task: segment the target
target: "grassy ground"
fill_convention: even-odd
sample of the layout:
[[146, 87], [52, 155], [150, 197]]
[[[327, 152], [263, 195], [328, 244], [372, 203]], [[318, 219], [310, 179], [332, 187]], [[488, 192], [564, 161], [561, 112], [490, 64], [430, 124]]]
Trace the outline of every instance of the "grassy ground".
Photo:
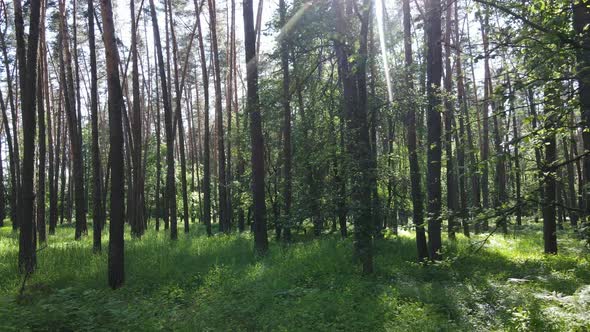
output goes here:
[[[49, 238], [49, 246], [38, 253], [38, 271], [28, 282], [24, 296], [17, 296], [22, 279], [16, 272], [17, 238], [8, 227], [0, 228], [0, 330], [116, 330], [120, 331], [169, 330], [218, 331], [315, 331], [338, 330], [361, 331], [402, 331], [563, 330], [586, 331], [590, 329], [590, 265], [588, 253], [581, 243], [563, 232], [559, 234], [561, 253], [557, 256], [542, 256], [542, 237], [538, 225], [530, 225], [514, 237], [494, 236], [484, 248], [475, 254], [470, 240], [460, 237], [456, 243], [445, 248], [447, 259], [441, 263], [424, 266], [415, 263], [415, 242], [408, 232], [376, 242], [375, 275], [363, 278], [351, 255], [353, 242], [328, 235], [321, 240], [304, 239], [287, 247], [272, 242], [269, 255], [261, 260], [252, 256], [252, 238], [248, 235], [204, 237], [202, 228], [186, 236], [181, 230], [178, 242], [171, 242], [165, 232], [150, 231], [140, 240], [126, 238], [126, 282], [124, 288], [113, 292], [107, 287], [106, 274], [107, 254], [92, 254], [91, 236], [77, 242], [73, 240], [74, 228], [65, 226], [59, 228], [57, 235]], [[105, 251], [108, 246], [106, 236], [103, 241]]]

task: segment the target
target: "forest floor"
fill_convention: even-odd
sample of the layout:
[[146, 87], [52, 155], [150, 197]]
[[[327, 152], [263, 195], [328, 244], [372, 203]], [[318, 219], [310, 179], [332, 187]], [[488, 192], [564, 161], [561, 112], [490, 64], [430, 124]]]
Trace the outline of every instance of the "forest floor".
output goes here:
[[469, 239], [460, 236], [455, 243], [445, 247], [446, 259], [438, 264], [420, 265], [415, 262], [416, 251], [413, 236], [404, 230], [398, 237], [388, 235], [376, 243], [375, 275], [362, 276], [352, 257], [352, 240], [341, 240], [335, 235], [325, 235], [320, 241], [304, 237], [288, 246], [272, 241], [269, 255], [261, 259], [252, 256], [252, 239], [250, 235], [239, 235], [206, 237], [202, 228], [194, 227], [188, 235], [179, 230], [179, 241], [171, 242], [166, 232], [150, 230], [141, 240], [126, 238], [126, 282], [122, 289], [114, 291], [107, 287], [107, 236], [103, 237], [103, 254], [93, 254], [91, 235], [80, 241], [73, 241], [74, 227], [66, 225], [59, 227], [57, 235], [49, 237], [48, 247], [38, 252], [38, 270], [27, 282], [24, 294], [18, 295], [22, 282], [16, 267], [18, 246], [17, 235], [7, 226], [0, 228], [0, 331], [45, 330], [63, 331], [104, 330], [130, 331], [169, 330], [215, 331], [315, 331], [338, 330], [361, 331], [407, 331], [560, 330], [587, 331], [590, 327], [590, 255], [583, 242], [570, 235], [571, 229], [558, 233], [560, 252], [556, 257], [543, 255], [541, 224], [532, 224], [510, 236], [494, 235], [479, 252], [477, 242], [485, 239], [485, 234]]

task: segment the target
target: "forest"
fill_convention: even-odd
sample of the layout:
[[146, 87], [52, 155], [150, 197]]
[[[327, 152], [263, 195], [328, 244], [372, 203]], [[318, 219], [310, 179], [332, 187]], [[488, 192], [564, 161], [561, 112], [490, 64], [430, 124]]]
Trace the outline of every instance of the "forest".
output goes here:
[[169, 330], [214, 331], [590, 331], [590, 0], [0, 0], [0, 331], [140, 331]]

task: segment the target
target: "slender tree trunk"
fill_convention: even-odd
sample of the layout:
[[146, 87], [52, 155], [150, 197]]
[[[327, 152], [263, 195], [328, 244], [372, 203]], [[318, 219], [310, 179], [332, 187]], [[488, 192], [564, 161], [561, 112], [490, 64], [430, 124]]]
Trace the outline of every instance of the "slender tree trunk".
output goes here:
[[[369, 130], [367, 116], [366, 64], [367, 58], [367, 40], [371, 9], [369, 1], [364, 1], [362, 10], [359, 14], [361, 25], [358, 54], [352, 54], [344, 42], [348, 34], [347, 22], [352, 19], [352, 15], [346, 15], [343, 4], [336, 0], [332, 3], [336, 19], [336, 31], [340, 37], [334, 40], [339, 71], [343, 87], [344, 109], [348, 141], [347, 145], [348, 161], [351, 177], [351, 202], [355, 210], [353, 214], [355, 230], [355, 252], [363, 267], [363, 273], [368, 274], [373, 273], [373, 251], [372, 244], [373, 224], [371, 212], [370, 166], [371, 162]], [[352, 9], [352, 1], [347, 1], [348, 8], [346, 13]]]
[[286, 13], [287, 12], [285, 0], [279, 0], [280, 24], [283, 28], [284, 34], [281, 40], [280, 50], [281, 54], [281, 65], [283, 74], [282, 89], [283, 125], [283, 199], [284, 205], [282, 222], [284, 227], [285, 237], [285, 241], [291, 241], [291, 219], [290, 215], [291, 211], [292, 189], [292, 163], [291, 130], [290, 86], [289, 63], [289, 33], [286, 26], [287, 22]]
[[212, 236], [211, 223], [211, 187], [210, 144], [209, 106], [209, 80], [206, 57], [201, 26], [200, 17], [201, 12], [196, 0], [194, 2], [197, 9], [196, 18], [197, 22], [200, 59], [203, 83], [204, 99], [204, 120], [203, 163], [203, 172], [204, 200], [203, 204], [204, 212], [204, 222], [208, 236]]
[[135, 4], [135, 0], [130, 0], [131, 24], [132, 22], [131, 33], [131, 47], [132, 69], [132, 91], [133, 97], [132, 116], [132, 129], [134, 148], [131, 152], [133, 153], [132, 163], [133, 191], [127, 194], [133, 196], [134, 206], [127, 209], [133, 209], [132, 220], [129, 220], [132, 228], [132, 234], [137, 237], [141, 237], [144, 232], [144, 203], [142, 198], [144, 194], [142, 162], [142, 150], [141, 146], [142, 138], [142, 124], [141, 99], [139, 81], [138, 54], [137, 47], [137, 33]]
[[12, 135], [8, 127], [8, 122], [5, 110], [6, 106], [4, 102], [2, 103], [4, 108], [3, 111], [4, 122], [9, 150], [9, 155], [11, 170], [11, 213], [12, 229], [17, 230], [19, 226], [19, 221], [18, 217], [20, 188], [21, 184], [20, 177], [21, 171], [20, 162], [19, 143], [17, 119], [17, 112], [14, 99], [13, 84], [5, 38], [5, 30], [0, 36], [2, 44], [2, 49], [4, 65], [6, 73], [6, 78], [8, 94], [8, 103], [10, 107], [12, 124]]
[[177, 239], [177, 216], [176, 195], [175, 172], [174, 149], [174, 140], [172, 119], [173, 115], [166, 76], [162, 50], [160, 40], [160, 35], [155, 8], [153, 0], [150, 0], [150, 8], [154, 33], [154, 42], [155, 40], [159, 71], [161, 82], [162, 94], [164, 105], [164, 116], [167, 151], [167, 157], [166, 155], [167, 165], [166, 188], [167, 211], [170, 218], [171, 238], [173, 240]]
[[452, 77], [451, 54], [452, 4], [446, 0], [445, 29], [445, 39], [444, 48], [445, 52], [444, 63], [445, 67], [444, 86], [445, 95], [444, 102], [445, 112], [444, 116], [445, 136], [446, 168], [447, 201], [448, 235], [449, 239], [454, 240], [456, 228], [455, 221], [455, 216], [459, 209], [457, 195], [458, 188], [454, 165], [452, 141], [453, 136], [454, 108], [453, 101], [451, 100], [452, 90]]
[[[580, 105], [582, 128], [582, 136], [584, 151], [590, 151], [590, 35], [588, 34], [587, 27], [590, 22], [590, 0], [573, 1], [573, 20], [574, 30], [579, 38], [581, 46], [577, 51], [578, 66], [576, 74], [578, 85], [578, 90]], [[590, 154], [583, 158], [584, 183], [585, 187], [590, 181]], [[585, 220], [590, 214], [590, 190], [584, 190], [583, 200], [584, 204], [583, 210]]]
[[35, 110], [37, 74], [37, 58], [39, 34], [40, 9], [41, 5], [39, 0], [31, 0], [29, 11], [30, 15], [28, 40], [25, 46], [24, 26], [22, 10], [20, 0], [14, 0], [15, 29], [17, 42], [17, 55], [19, 63], [19, 74], [21, 89], [23, 136], [23, 161], [21, 198], [19, 208], [21, 215], [20, 221], [19, 248], [19, 257], [18, 264], [20, 272], [27, 275], [34, 272], [36, 265], [34, 218], [34, 187], [33, 183], [34, 175], [35, 145]]
[[250, 129], [252, 152], [251, 162], [252, 164], [252, 175], [253, 183], [252, 188], [254, 223], [254, 245], [256, 253], [263, 256], [268, 250], [268, 239], [267, 232], [264, 184], [265, 171], [264, 170], [264, 144], [262, 132], [262, 122], [258, 91], [258, 63], [256, 49], [256, 40], [254, 28], [253, 13], [253, 0], [244, 0], [243, 5], [245, 40], [245, 50], [247, 69], [247, 107], [250, 118]]
[[440, 86], [442, 74], [442, 50], [440, 42], [441, 36], [441, 4], [440, 0], [428, 0], [427, 5], [426, 33], [428, 51], [426, 68], [427, 72], [427, 94], [428, 98], [427, 117], [427, 126], [428, 130], [427, 137], [427, 167], [428, 217], [429, 249], [430, 259], [437, 260], [441, 258], [442, 243], [441, 238], [441, 120], [438, 108], [441, 102], [440, 97]]
[[37, 90], [37, 101], [38, 133], [38, 151], [39, 155], [37, 175], [38, 175], [38, 180], [36, 200], [36, 211], [37, 213], [36, 220], [39, 244], [46, 242], [45, 200], [46, 176], [45, 168], [46, 164], [46, 139], [45, 116], [45, 112], [49, 112], [49, 108], [45, 109], [45, 105], [44, 101], [48, 100], [49, 96], [45, 94], [45, 76], [48, 70], [45, 65], [46, 50], [45, 35], [45, 21], [46, 5], [44, 1], [40, 1], [42, 2], [39, 37], [39, 52], [40, 56], [38, 60], [38, 70], [36, 86]]
[[[407, 140], [410, 169], [412, 199], [413, 203], [413, 221], [416, 227], [416, 240], [418, 255], [418, 260], [421, 262], [428, 258], [428, 251], [424, 226], [424, 221], [423, 208], [424, 206], [421, 182], [421, 177], [418, 159], [415, 106], [410, 95], [407, 102]], [[404, 49], [405, 51], [405, 63], [407, 90], [412, 94], [414, 90], [412, 69], [413, 65], [411, 31], [411, 14], [409, 0], [403, 0]]]
[[218, 46], [217, 36], [215, 0], [208, 0], [211, 36], [211, 44], [213, 57], [215, 97], [215, 108], [216, 116], [217, 138], [218, 160], [218, 174], [219, 216], [220, 230], [226, 233], [230, 232], [230, 227], [227, 210], [227, 195], [226, 166], [224, 142], [223, 116], [222, 111], [221, 71], [220, 66]]
[[[101, 167], [98, 126], [98, 86], [97, 67], [94, 22], [94, 15], [88, 15], [88, 40], [90, 52], [91, 96], [90, 106], [92, 134], [92, 163], [93, 185], [93, 251], [98, 252], [102, 251], [101, 237], [102, 229], [105, 221], [102, 202], [102, 194]], [[88, 0], [88, 13], [94, 13], [94, 7], [93, 0]]]
[[76, 222], [75, 238], [79, 240], [83, 234], [85, 234], [87, 230], [86, 222], [85, 203], [84, 176], [83, 169], [83, 159], [81, 143], [81, 133], [79, 132], [78, 117], [76, 110], [76, 100], [74, 87], [72, 67], [71, 63], [72, 59], [69, 46], [69, 38], [65, 13], [65, 0], [60, 0], [60, 9], [61, 13], [60, 20], [62, 35], [64, 69], [62, 71], [62, 80], [63, 82], [65, 106], [67, 115], [73, 164], [73, 175], [75, 192]]
[[[100, 0], [103, 26], [103, 39], [105, 47], [107, 66], [108, 101], [109, 111], [110, 144], [111, 176], [111, 183], [109, 241], [108, 272], [109, 286], [114, 289], [120, 288], [125, 281], [124, 264], [124, 168], [123, 143], [122, 112], [124, 105], [123, 94], [119, 77], [119, 56], [115, 36], [111, 0]], [[150, 1], [153, 9], [153, 0]]]
[[543, 226], [544, 252], [548, 254], [557, 254], [556, 219], [556, 203], [557, 199], [556, 195], [557, 191], [556, 184], [556, 170], [553, 165], [557, 158], [557, 145], [555, 133], [558, 107], [560, 107], [559, 103], [555, 100], [559, 98], [558, 91], [560, 90], [554, 86], [558, 83], [550, 82], [545, 87], [545, 105], [544, 112], [546, 117], [545, 126], [546, 133], [544, 138], [545, 156], [545, 161], [543, 166], [544, 180], [544, 198], [542, 212], [543, 210]]
[[[482, 36], [484, 47], [484, 97], [482, 109], [482, 136], [481, 159], [482, 164], [481, 179], [481, 183], [483, 199], [483, 208], [487, 210], [489, 207], [489, 152], [489, 118], [490, 98], [491, 100], [490, 92], [492, 89], [489, 85], [491, 82], [490, 74], [488, 40], [488, 35], [487, 30], [489, 26], [489, 14], [485, 8], [486, 11], [484, 15], [486, 17], [480, 19]], [[482, 231], [488, 231], [488, 223], [486, 218], [482, 224]]]

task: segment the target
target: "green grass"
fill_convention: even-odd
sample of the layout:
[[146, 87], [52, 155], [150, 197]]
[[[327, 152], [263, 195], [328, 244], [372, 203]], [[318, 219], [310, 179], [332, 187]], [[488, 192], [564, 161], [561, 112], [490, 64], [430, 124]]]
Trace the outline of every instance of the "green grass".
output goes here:
[[268, 257], [254, 258], [251, 235], [216, 236], [208, 239], [197, 226], [189, 236], [181, 232], [178, 241], [170, 242], [167, 232], [150, 230], [141, 240], [126, 238], [126, 280], [124, 288], [114, 291], [106, 287], [107, 237], [103, 238], [103, 254], [92, 254], [91, 235], [78, 242], [73, 240], [74, 229], [68, 226], [60, 227], [56, 235], [49, 237], [49, 246], [38, 253], [38, 270], [28, 282], [24, 296], [17, 296], [23, 278], [17, 274], [17, 237], [8, 227], [0, 228], [0, 331], [25, 330], [110, 330], [125, 331], [176, 330], [207, 331], [323, 331], [338, 330], [361, 331], [402, 331], [563, 330], [584, 331], [590, 329], [590, 263], [584, 245], [566, 232], [559, 232], [560, 254], [556, 257], [542, 255], [542, 236], [538, 225], [530, 225], [515, 237], [495, 235], [483, 249], [476, 253], [470, 242], [481, 241], [483, 236], [468, 240], [460, 236], [455, 245], [446, 241], [446, 261], [425, 266], [415, 263], [415, 243], [410, 233], [404, 232], [397, 238], [388, 236], [376, 243], [375, 272], [373, 276], [362, 276], [352, 257], [352, 242], [328, 234], [320, 240], [304, 238], [289, 246], [272, 242]]

